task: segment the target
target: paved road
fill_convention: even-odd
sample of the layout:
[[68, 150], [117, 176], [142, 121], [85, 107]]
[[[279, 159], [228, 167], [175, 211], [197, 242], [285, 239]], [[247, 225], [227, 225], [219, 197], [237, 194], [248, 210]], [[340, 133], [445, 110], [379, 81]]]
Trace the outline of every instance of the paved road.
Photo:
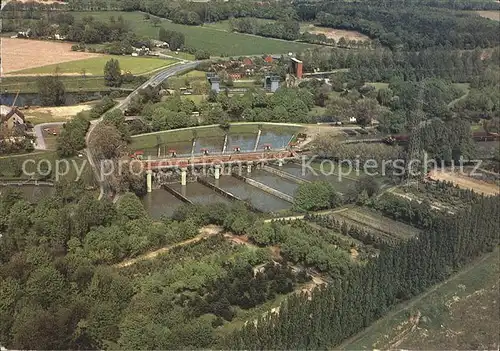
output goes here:
[[[171, 66], [152, 77], [110, 110], [120, 109], [122, 112], [126, 110], [133, 97], [137, 95], [140, 90], [145, 88], [150, 85], [154, 87], [159, 85], [168, 78], [186, 70], [195, 68], [201, 61], [192, 61], [190, 62], [182, 63], [177, 65]], [[97, 166], [98, 162], [97, 158], [88, 147], [84, 149], [95, 176], [99, 183], [100, 187], [100, 194], [99, 199], [103, 198], [105, 191], [104, 186], [109, 188], [109, 184], [104, 184], [102, 183], [99, 170]], [[88, 146], [93, 131], [98, 124], [103, 121], [103, 115], [100, 118], [92, 121], [86, 136], [86, 145]]]
[[46, 123], [40, 124], [34, 126], [34, 130], [36, 137], [36, 142], [35, 149], [38, 150], [46, 150], [47, 148], [44, 137], [43, 132], [44, 129], [48, 128], [52, 128], [61, 126], [66, 122], [54, 122], [50, 123]]

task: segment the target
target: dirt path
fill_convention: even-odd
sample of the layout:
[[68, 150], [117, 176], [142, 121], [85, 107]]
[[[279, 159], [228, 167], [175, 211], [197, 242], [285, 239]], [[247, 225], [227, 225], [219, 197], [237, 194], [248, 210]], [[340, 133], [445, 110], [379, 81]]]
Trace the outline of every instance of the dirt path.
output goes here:
[[200, 229], [199, 233], [196, 237], [171, 245], [167, 246], [151, 252], [142, 255], [135, 258], [123, 261], [117, 264], [113, 265], [113, 267], [118, 268], [123, 268], [128, 267], [135, 264], [140, 261], [146, 260], [150, 260], [160, 255], [169, 251], [174, 248], [188, 245], [194, 243], [198, 242], [206, 238], [217, 235], [223, 231], [222, 227], [210, 225]]
[[444, 281], [434, 286], [416, 297], [408, 302], [400, 304], [394, 308], [390, 312], [380, 319], [371, 324], [371, 325], [359, 333], [352, 337], [346, 340], [341, 344], [334, 349], [338, 350], [344, 350], [351, 344], [355, 342], [366, 335], [371, 333], [376, 327], [384, 321], [389, 319], [393, 319], [397, 314], [405, 310], [408, 310], [435, 291], [444, 285], [462, 276], [486, 260], [492, 255], [498, 255], [497, 251], [490, 253], [485, 255], [471, 264], [466, 268]]
[[40, 154], [44, 154], [46, 152], [40, 151], [38, 152], [25, 153], [19, 154], [15, 154], [4, 156], [0, 156], [0, 159], [17, 158], [22, 157], [26, 157]]
[[499, 186], [496, 184], [490, 183], [454, 173], [450, 172], [440, 171], [436, 171], [429, 174], [429, 178], [433, 180], [438, 180], [450, 182], [457, 185], [461, 188], [470, 189], [482, 194], [489, 195], [499, 195], [500, 193]]
[[[305, 215], [299, 215], [297, 216], [281, 217], [277, 218], [273, 218], [264, 220], [264, 223], [269, 223], [276, 220], [299, 220], [304, 219]], [[332, 210], [328, 210], [313, 212], [313, 214], [320, 215], [331, 214], [338, 213], [346, 211], [350, 209], [349, 207], [343, 207], [343, 208]]]
[[454, 107], [455, 104], [464, 99], [468, 96], [470, 91], [467, 91], [465, 94], [457, 98], [449, 103], [448, 106], [450, 108]]

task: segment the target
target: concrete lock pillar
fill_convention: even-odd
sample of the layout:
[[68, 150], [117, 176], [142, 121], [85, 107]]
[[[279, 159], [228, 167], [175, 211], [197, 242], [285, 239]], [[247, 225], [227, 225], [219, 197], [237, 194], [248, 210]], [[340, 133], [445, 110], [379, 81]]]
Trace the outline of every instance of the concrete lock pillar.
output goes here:
[[147, 192], [150, 193], [152, 192], [152, 172], [153, 171], [149, 170], [147, 172]]
[[187, 185], [187, 168], [182, 168], [181, 171], [181, 185], [183, 186]]
[[215, 172], [214, 176], [216, 180], [220, 179], [220, 172], [221, 171], [220, 167], [221, 169], [220, 165], [215, 165]]

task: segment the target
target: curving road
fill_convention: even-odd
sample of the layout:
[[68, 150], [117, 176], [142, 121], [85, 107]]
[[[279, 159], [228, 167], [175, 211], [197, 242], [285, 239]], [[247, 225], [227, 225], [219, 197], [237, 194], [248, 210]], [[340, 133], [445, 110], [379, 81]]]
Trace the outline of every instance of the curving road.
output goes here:
[[[150, 85], [150, 86], [155, 87], [159, 85], [168, 78], [184, 71], [197, 67], [201, 61], [191, 61], [171, 66], [155, 75], [143, 84], [121, 101], [109, 111], [119, 109], [123, 112], [128, 106], [134, 96], [137, 95], [140, 90], [145, 88]], [[86, 154], [95, 176], [99, 183], [100, 191], [99, 199], [103, 198], [105, 191], [105, 185], [109, 188], [109, 184], [105, 184], [101, 177], [98, 167], [97, 168], [98, 161], [96, 157], [88, 146], [92, 133], [95, 128], [103, 119], [104, 115], [97, 119], [92, 121], [86, 136], [86, 142], [87, 148], [84, 150]]]
[[36, 140], [35, 149], [38, 150], [46, 150], [47, 148], [45, 141], [44, 135], [43, 134], [43, 130], [46, 128], [52, 128], [61, 126], [67, 122], [52, 122], [50, 123], [45, 123], [39, 124], [34, 126], [34, 132], [36, 136]]

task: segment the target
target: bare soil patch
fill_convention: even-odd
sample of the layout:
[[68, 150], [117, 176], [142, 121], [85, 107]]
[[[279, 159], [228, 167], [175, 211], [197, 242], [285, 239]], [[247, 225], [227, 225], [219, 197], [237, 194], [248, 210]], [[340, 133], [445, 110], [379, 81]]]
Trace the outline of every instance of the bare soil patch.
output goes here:
[[360, 41], [370, 40], [370, 38], [363, 34], [356, 31], [352, 31], [336, 29], [324, 27], [319, 27], [312, 25], [307, 26], [309, 27], [304, 28], [303, 32], [308, 32], [316, 35], [320, 34], [324, 34], [327, 38], [331, 39], [338, 40], [343, 37], [348, 40], [362, 40]]
[[494, 183], [490, 183], [472, 178], [467, 176], [452, 172], [442, 171], [432, 171], [428, 177], [432, 180], [437, 180], [451, 182], [459, 186], [460, 188], [471, 189], [479, 193], [487, 195], [496, 195], [500, 194], [499, 186]]
[[39, 120], [44, 120], [44, 122], [49, 122], [48, 119], [53, 119], [57, 121], [64, 120], [68, 120], [74, 117], [78, 113], [84, 111], [90, 110], [93, 106], [89, 104], [82, 104], [80, 105], [69, 106], [53, 107], [47, 107], [31, 108], [23, 111], [27, 119], [35, 123]]
[[474, 11], [480, 16], [486, 18], [488, 18], [493, 20], [500, 21], [500, 11]]
[[25, 69], [32, 68], [90, 58], [101, 56], [98, 54], [90, 53], [86, 53], [71, 51], [71, 43], [44, 41], [24, 39], [1, 38], [2, 52], [2, 73], [5, 74]]
[[432, 328], [425, 324], [419, 325], [415, 322], [416, 327], [406, 337], [401, 339], [398, 345], [404, 349], [446, 349], [450, 350], [467, 349], [473, 349], [498, 350], [499, 345], [498, 338], [498, 329], [500, 325], [498, 313], [499, 304], [498, 291], [498, 284], [494, 284], [476, 291], [462, 298], [456, 295], [450, 298], [445, 304], [448, 313], [446, 317], [446, 321], [439, 326]]

